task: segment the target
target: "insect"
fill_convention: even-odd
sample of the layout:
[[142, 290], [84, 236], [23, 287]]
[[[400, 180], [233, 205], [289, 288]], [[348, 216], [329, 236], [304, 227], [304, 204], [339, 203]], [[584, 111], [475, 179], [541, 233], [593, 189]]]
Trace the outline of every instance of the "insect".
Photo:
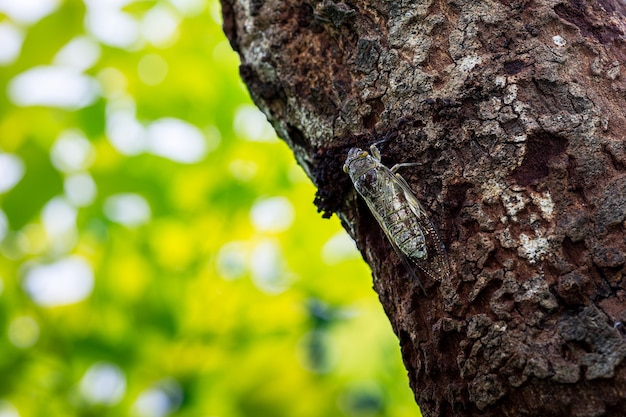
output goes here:
[[398, 255], [421, 286], [421, 285], [411, 266], [411, 262], [433, 279], [438, 280], [449, 276], [450, 272], [445, 248], [437, 231], [424, 208], [403, 178], [396, 172], [399, 168], [416, 164], [409, 163], [395, 165], [390, 169], [381, 163], [381, 156], [375, 144], [370, 147], [370, 153], [359, 148], [350, 148], [343, 169], [350, 176], [355, 188], [364, 200]]

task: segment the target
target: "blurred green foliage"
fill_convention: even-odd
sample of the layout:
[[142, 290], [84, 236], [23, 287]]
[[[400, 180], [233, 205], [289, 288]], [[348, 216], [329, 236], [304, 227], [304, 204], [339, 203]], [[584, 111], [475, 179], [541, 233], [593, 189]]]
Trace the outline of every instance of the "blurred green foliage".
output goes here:
[[322, 220], [312, 204], [314, 189], [282, 142], [277, 140], [261, 114], [252, 105], [237, 72], [238, 60], [221, 31], [219, 4], [213, 0], [134, 1], [130, 0], [28, 0], [0, 0], [0, 89], [0, 175], [0, 416], [200, 416], [211, 417], [268, 416], [419, 416], [400, 358], [398, 343], [371, 288], [369, 271], [336, 220]]

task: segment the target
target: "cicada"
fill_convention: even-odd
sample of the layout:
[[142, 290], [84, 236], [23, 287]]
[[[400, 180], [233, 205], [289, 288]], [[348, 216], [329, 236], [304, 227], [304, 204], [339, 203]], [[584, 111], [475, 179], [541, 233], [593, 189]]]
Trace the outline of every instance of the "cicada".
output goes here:
[[415, 265], [431, 278], [437, 281], [449, 276], [450, 271], [445, 248], [437, 231], [426, 211], [403, 178], [395, 172], [401, 167], [414, 164], [397, 164], [390, 169], [381, 163], [380, 154], [376, 146], [372, 145], [369, 153], [359, 148], [353, 148], [349, 150], [343, 169], [350, 176], [355, 188], [364, 200], [398, 255], [421, 286], [419, 281], [411, 265]]

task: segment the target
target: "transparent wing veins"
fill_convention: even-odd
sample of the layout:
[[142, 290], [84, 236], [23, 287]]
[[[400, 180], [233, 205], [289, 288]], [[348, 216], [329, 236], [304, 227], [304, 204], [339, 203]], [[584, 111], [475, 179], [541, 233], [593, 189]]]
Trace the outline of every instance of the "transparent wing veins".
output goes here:
[[376, 206], [368, 198], [364, 198], [371, 212], [380, 226], [384, 233], [397, 255], [403, 263], [406, 269], [411, 276], [418, 284], [424, 293], [426, 294], [426, 291], [423, 286], [419, 278], [413, 269], [413, 268], [407, 255], [402, 252], [402, 251], [395, 242], [388, 229], [384, 225], [384, 221]]
[[[404, 178], [398, 174], [394, 174], [391, 170], [380, 163], [379, 167], [380, 173], [386, 177], [385, 184], [391, 187], [398, 187], [405, 197], [411, 212], [416, 216], [418, 225], [426, 240], [427, 251], [427, 255], [426, 259], [409, 258], [433, 280], [440, 280], [442, 276], [448, 277], [450, 272], [445, 247], [435, 227], [422, 204], [419, 201]], [[402, 252], [388, 231], [384, 226], [384, 222], [373, 203], [367, 202], [370, 209], [383, 229], [388, 239], [405, 264], [409, 264], [408, 256]], [[392, 195], [394, 190], [389, 191]]]

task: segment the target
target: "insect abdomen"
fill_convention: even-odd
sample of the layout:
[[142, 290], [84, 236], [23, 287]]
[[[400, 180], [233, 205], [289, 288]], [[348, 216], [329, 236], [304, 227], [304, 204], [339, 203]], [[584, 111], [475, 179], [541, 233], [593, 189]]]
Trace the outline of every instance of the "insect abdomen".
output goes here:
[[406, 207], [402, 207], [382, 217], [390, 236], [403, 253], [410, 258], [425, 259], [427, 254], [425, 238], [414, 215]]

